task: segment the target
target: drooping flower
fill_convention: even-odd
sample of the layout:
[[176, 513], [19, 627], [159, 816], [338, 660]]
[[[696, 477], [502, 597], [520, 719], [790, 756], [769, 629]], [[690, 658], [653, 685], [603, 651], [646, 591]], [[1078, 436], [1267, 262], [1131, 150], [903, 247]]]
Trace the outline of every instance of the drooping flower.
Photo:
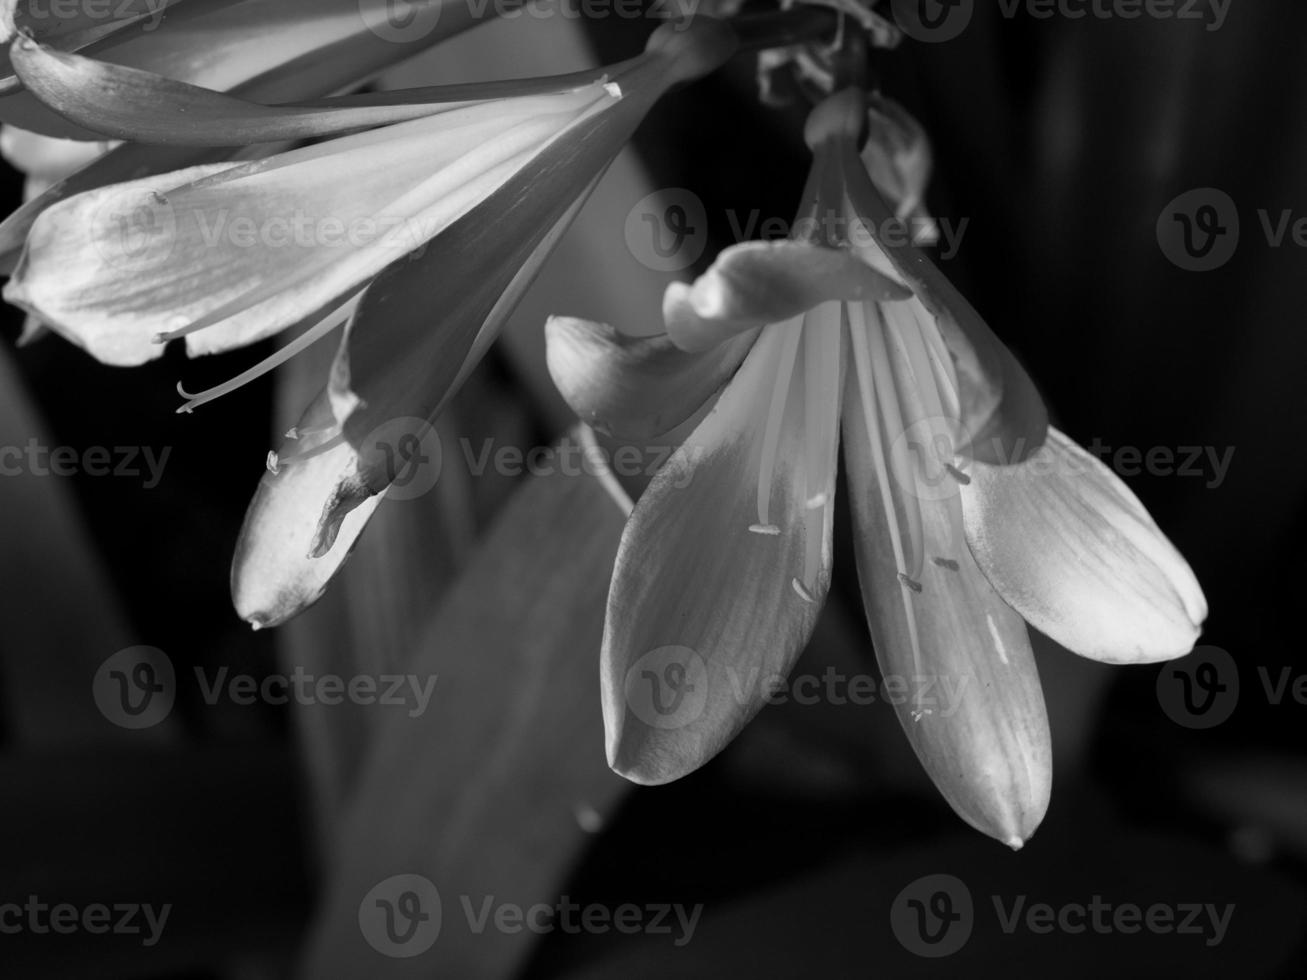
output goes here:
[[[1042, 402], [1023, 370], [966, 301], [911, 242], [858, 154], [868, 110], [862, 93], [848, 88], [816, 107], [805, 134], [815, 158], [795, 236], [787, 242], [734, 245], [694, 284], [669, 286], [664, 307], [667, 336], [631, 341], [602, 325], [557, 318], [549, 324], [551, 371], [580, 418], [641, 440], [689, 420], [729, 377], [711, 409], [642, 494], [628, 521], [611, 582], [602, 658], [603, 699], [610, 765], [635, 782], [658, 783], [681, 777], [717, 754], [766, 702], [768, 678], [788, 675], [812, 631], [830, 583], [836, 463], [841, 430], [864, 605], [881, 671], [911, 693], [895, 708], [918, 756], [950, 804], [971, 825], [1016, 848], [1031, 835], [1046, 810], [1051, 782], [1050, 736], [1026, 622], [1078, 654], [1117, 664], [1176, 658], [1191, 649], [1206, 613], [1202, 592], [1187, 565], [1118, 477], [1048, 424]], [[957, 703], [941, 711], [940, 688], [962, 691]]]
[[[421, 0], [185, 0], [125, 0], [109, 5], [57, 4], [41, 6], [0, 0], [0, 41], [22, 35], [62, 53], [80, 52], [95, 59], [215, 90], [231, 92], [254, 102], [317, 99], [353, 88], [394, 63], [493, 16], [493, 8], [479, 17], [466, 5], [448, 5]], [[0, 223], [0, 273], [10, 274], [36, 217], [52, 204], [84, 191], [202, 164], [258, 158], [284, 148], [275, 143], [227, 147], [128, 142], [58, 180]], [[0, 119], [10, 137], [23, 145], [46, 138], [102, 146], [103, 132], [79, 125], [24, 88], [6, 49], [0, 49]], [[26, 171], [30, 152], [12, 161]], [[70, 157], [71, 147], [62, 144], [60, 156]], [[392, 22], [406, 25], [403, 31], [388, 29]]]
[[192, 355], [232, 349], [296, 326], [304, 330], [280, 352], [228, 384], [192, 397], [187, 409], [229, 391], [345, 323], [344, 337], [328, 384], [271, 462], [250, 509], [232, 570], [236, 610], [257, 626], [279, 623], [315, 600], [335, 573], [394, 474], [395, 420], [432, 420], [479, 359], [558, 237], [650, 107], [668, 88], [712, 70], [735, 50], [735, 35], [719, 21], [660, 27], [640, 56], [602, 70], [552, 78], [346, 97], [305, 105], [267, 106], [50, 49], [21, 38], [11, 54], [24, 83], [67, 118], [122, 138], [214, 146], [325, 136], [325, 141], [246, 163], [205, 165], [82, 193], [48, 207], [34, 220], [22, 259], [4, 293], [105, 362], [131, 366], [158, 356], [167, 340], [183, 339]]

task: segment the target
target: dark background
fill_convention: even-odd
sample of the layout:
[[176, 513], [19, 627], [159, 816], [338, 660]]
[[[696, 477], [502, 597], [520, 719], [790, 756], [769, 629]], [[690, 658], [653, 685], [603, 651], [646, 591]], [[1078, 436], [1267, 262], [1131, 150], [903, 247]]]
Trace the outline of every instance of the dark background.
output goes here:
[[[937, 168], [929, 205], [935, 214], [971, 219], [960, 256], [943, 265], [1036, 378], [1057, 423], [1079, 441], [1118, 447], [1235, 447], [1227, 479], [1142, 474], [1126, 480], [1193, 565], [1212, 607], [1201, 644], [1229, 652], [1237, 666], [1240, 698], [1229, 719], [1206, 730], [1175, 722], [1158, 704], [1158, 667], [1099, 668], [1042, 642], [1038, 650], [1057, 750], [1054, 801], [1040, 833], [1016, 856], [959, 823], [920, 773], [888, 707], [766, 711], [727, 752], [696, 774], [668, 787], [632, 792], [560, 887], [579, 902], [703, 901], [713, 914], [683, 950], [655, 937], [549, 936], [535, 946], [525, 977], [837, 977], [957, 975], [1294, 976], [1302, 969], [1307, 908], [1307, 769], [1302, 736], [1307, 704], [1269, 702], [1258, 670], [1307, 672], [1297, 620], [1304, 605], [1307, 457], [1298, 445], [1306, 342], [1300, 325], [1304, 254], [1290, 242], [1273, 249], [1262, 235], [1257, 210], [1307, 212], [1307, 76], [1300, 67], [1307, 12], [1300, 4], [1236, 2], [1220, 32], [1196, 22], [1005, 19], [985, 6], [958, 40], [875, 55], [882, 88], [921, 119], [934, 140]], [[129, 481], [72, 478], [39, 493], [65, 496], [54, 534], [12, 499], [6, 513], [5, 662], [3, 866], [16, 894], [53, 891], [112, 901], [132, 881], [200, 909], [158, 955], [118, 947], [110, 964], [89, 940], [1, 941], [34, 976], [276, 976], [292, 962], [321, 880], [300, 756], [283, 708], [225, 714], [181, 701], [167, 752], [77, 738], [79, 722], [27, 685], [101, 619], [86, 609], [108, 601], [127, 641], [166, 648], [178, 664], [227, 665], [257, 673], [275, 663], [274, 637], [250, 635], [229, 609], [228, 558], [272, 432], [271, 380], [190, 416], [175, 416], [177, 378], [193, 389], [232, 374], [229, 364], [175, 358], [130, 373], [102, 367], [55, 337], [6, 354], [52, 445], [174, 446], [164, 483], [147, 493]], [[730, 242], [726, 211], [791, 215], [808, 161], [792, 114], [754, 106], [750, 67], [738, 65], [663, 102], [637, 140], [658, 186], [690, 188], [705, 201], [716, 246]], [[1230, 933], [1218, 947], [1177, 935], [1004, 935], [987, 909], [992, 894], [1048, 902], [1235, 903]], [[976, 929], [963, 951], [939, 961], [915, 957], [894, 938], [888, 909], [904, 885], [936, 871], [964, 880], [978, 904]], [[1235, 258], [1213, 273], [1181, 271], [1159, 249], [1155, 227], [1169, 200], [1199, 186], [1222, 189], [1238, 204], [1243, 232]], [[837, 590], [807, 663], [854, 658], [873, 671], [848, 554], [837, 554]], [[603, 22], [591, 34], [605, 60], [632, 52], [644, 25]], [[85, 561], [86, 547], [105, 572], [97, 597], [69, 589], [65, 568]], [[492, 391], [516, 386], [515, 366], [493, 357], [482, 372]], [[559, 434], [518, 395], [528, 442]], [[19, 201], [20, 180], [5, 183], [9, 206]], [[75, 520], [85, 540], [65, 541]]]

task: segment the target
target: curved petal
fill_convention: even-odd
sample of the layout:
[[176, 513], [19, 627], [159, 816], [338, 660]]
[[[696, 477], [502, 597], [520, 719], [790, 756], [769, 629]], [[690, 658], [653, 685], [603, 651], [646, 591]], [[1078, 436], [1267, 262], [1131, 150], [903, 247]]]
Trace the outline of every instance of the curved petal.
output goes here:
[[912, 290], [868, 265], [850, 251], [788, 241], [748, 242], [729, 247], [719, 254], [712, 266], [689, 287], [677, 282], [669, 285], [664, 303], [664, 317], [671, 340], [684, 351], [704, 351], [739, 333], [767, 324], [786, 321], [830, 300], [866, 301], [873, 300], [893, 301], [910, 299]]
[[[330, 306], [403, 255], [409, 254], [489, 195], [581, 115], [611, 103], [614, 97], [598, 84], [585, 90], [478, 105], [339, 139], [242, 165], [193, 170], [107, 187], [55, 204], [36, 219], [21, 263], [4, 296], [30, 309], [108, 363], [137, 364], [161, 353], [160, 336], [185, 335], [192, 356], [253, 343]], [[378, 153], [385, 155], [386, 168], [377, 168]]]
[[840, 365], [838, 318], [833, 331], [779, 324], [766, 329], [715, 406], [641, 496], [623, 534], [610, 591], [601, 664], [601, 681], [609, 763], [619, 774], [642, 784], [664, 783], [689, 773], [719, 752], [762, 707], [776, 678], [786, 675], [809, 639], [829, 584]]
[[[52, 46], [223, 92], [254, 84], [264, 94], [246, 97], [275, 102], [327, 95], [359, 82], [403, 58], [496, 15], [496, 9], [439, 0], [187, 0], [164, 11], [162, 20], [138, 20], [110, 35], [85, 44], [62, 38]], [[30, 93], [19, 90], [0, 96], [0, 118], [46, 135], [95, 140], [99, 136], [53, 112]], [[392, 23], [406, 24], [401, 32], [389, 28]]]
[[248, 509], [234, 555], [231, 576], [232, 597], [237, 613], [256, 628], [279, 625], [316, 601], [344, 562], [382, 497], [358, 492], [359, 456], [339, 435], [332, 437], [335, 422], [325, 392], [317, 398], [294, 431], [299, 438], [286, 440], [281, 456], [296, 456], [280, 464], [271, 456], [269, 472], [264, 474]]
[[690, 418], [729, 380], [753, 344], [755, 334], [741, 334], [727, 343], [697, 355], [678, 349], [666, 335], [638, 338], [623, 335], [609, 325], [556, 315], [546, 322], [547, 364], [554, 383], [577, 416], [599, 432], [634, 441], [662, 436]]
[[886, 233], [903, 225], [872, 182], [852, 140], [836, 136], [833, 143], [820, 146], [816, 152], [837, 153], [850, 205], [850, 219], [872, 235], [864, 245], [867, 260], [904, 280], [933, 319], [955, 362], [962, 419], [973, 440], [966, 453], [984, 462], [1008, 463], [1026, 458], [1043, 444], [1047, 428], [1047, 412], [1030, 377], [970, 304], [930, 260], [905, 237]]
[[1105, 465], [1051, 426], [1047, 442], [1033, 457], [1016, 466], [975, 465], [968, 471], [972, 482], [962, 490], [968, 541], [978, 563], [998, 591], [1028, 622], [1065, 647], [1084, 656], [1112, 663], [1147, 663], [1179, 657], [1191, 651], [1208, 609], [1201, 588], [1184, 559], [1158, 528], [1134, 494]]
[[66, 140], [48, 137], [26, 131], [14, 126], [2, 125], [0, 129], [0, 155], [12, 166], [24, 173], [27, 178], [24, 190], [24, 201], [28, 201], [42, 193], [52, 185], [100, 158], [114, 147], [112, 143]]
[[[117, 0], [113, 5], [61, 4], [47, 4], [41, 5], [14, 0], [0, 0], [0, 42], [8, 42], [18, 35], [56, 44], [66, 50], [76, 50], [104, 37], [133, 27], [141, 31], [151, 30], [158, 26], [166, 9], [182, 0]], [[0, 50], [0, 93], [9, 90], [15, 83], [7, 52]], [[210, 4], [217, 2], [233, 5], [243, 0], [205, 0]]]
[[920, 419], [930, 417], [907, 382], [912, 366], [897, 349], [892, 354], [874, 326], [865, 341], [854, 333], [853, 360], [844, 407], [844, 452], [854, 523], [859, 579], [876, 655], [886, 681], [901, 692], [894, 709], [923, 767], [955, 811], [973, 827], [1015, 848], [1032, 835], [1046, 811], [1051, 788], [1051, 742], [1042, 693], [1024, 622], [999, 596], [972, 559], [964, 538], [957, 479], [944, 472], [927, 479], [913, 466], [903, 438]]
[[448, 86], [325, 100], [315, 105], [267, 106], [138, 69], [57, 51], [22, 38], [14, 44], [12, 59], [27, 88], [60, 114], [85, 128], [114, 138], [160, 144], [218, 147], [270, 141], [318, 138], [425, 117], [493, 99], [561, 91], [593, 83], [603, 75], [599, 70], [558, 77]]

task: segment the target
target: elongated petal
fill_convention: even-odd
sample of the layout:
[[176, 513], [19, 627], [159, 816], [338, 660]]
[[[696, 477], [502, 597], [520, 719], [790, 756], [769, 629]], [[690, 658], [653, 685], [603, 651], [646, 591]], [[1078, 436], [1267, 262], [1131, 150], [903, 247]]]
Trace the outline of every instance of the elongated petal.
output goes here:
[[[325, 393], [314, 402], [296, 428], [300, 433], [322, 433], [286, 441], [279, 455], [299, 457], [279, 464], [263, 476], [248, 510], [232, 563], [232, 598], [238, 614], [257, 628], [277, 625], [316, 601], [346, 558], [382, 497], [359, 493], [357, 481], [358, 454], [347, 442], [331, 435], [335, 423]], [[326, 451], [311, 453], [316, 443], [331, 445]]]
[[[15, 0], [0, 0], [0, 42], [10, 42], [17, 34], [55, 44], [65, 50], [76, 50], [109, 35], [135, 27], [140, 30], [151, 30], [159, 25], [167, 8], [175, 5], [183, 0], [115, 0], [113, 4], [53, 3], [40, 4]], [[0, 93], [16, 84], [6, 51], [0, 50]], [[218, 3], [235, 4], [243, 0], [200, 0], [211, 5]]]
[[28, 201], [57, 181], [61, 180], [102, 156], [113, 147], [109, 142], [91, 142], [55, 139], [28, 132], [17, 127], [0, 125], [0, 153], [9, 164], [28, 176], [24, 199]]
[[754, 342], [754, 334], [745, 334], [700, 355], [678, 349], [666, 335], [638, 338], [623, 335], [609, 325], [567, 317], [551, 317], [546, 324], [548, 369], [557, 387], [577, 416], [602, 433], [632, 440], [654, 438], [672, 430], [692, 416], [730, 378]]
[[739, 333], [796, 317], [828, 300], [906, 300], [913, 294], [907, 287], [867, 264], [849, 250], [820, 247], [793, 241], [742, 243], [725, 249], [708, 270], [689, 287], [676, 283], [669, 286], [664, 304], [664, 316], [670, 337], [678, 347], [688, 351], [704, 351]]
[[[257, 84], [263, 95], [244, 93], [246, 97], [275, 102], [327, 95], [363, 80], [404, 57], [496, 15], [496, 7], [423, 0], [189, 0], [164, 12], [162, 23], [143, 19], [86, 45], [57, 42], [52, 46], [222, 92]], [[0, 97], [0, 119], [46, 135], [83, 139], [100, 137], [57, 114], [29, 92], [19, 91]], [[400, 32], [390, 28], [395, 22], [407, 25]]]
[[[421, 246], [508, 179], [524, 158], [556, 137], [578, 115], [613, 99], [602, 86], [585, 90], [478, 105], [320, 144], [246, 165], [166, 175], [97, 190], [56, 204], [36, 218], [24, 257], [5, 293], [110, 363], [136, 364], [159, 354], [158, 336], [182, 330], [191, 354], [209, 353], [251, 343], [326, 309], [400, 257]], [[379, 153], [387, 160], [384, 169], [376, 166]]]
[[883, 674], [899, 693], [895, 708], [907, 736], [928, 774], [955, 811], [974, 828], [1017, 848], [1035, 831], [1047, 808], [1051, 784], [1051, 742], [1041, 689], [1024, 622], [1000, 597], [977, 566], [966, 545], [956, 481], [943, 472], [938, 481], [918, 480], [916, 471], [896, 465], [905, 429], [923, 416], [920, 404], [901, 383], [910, 366], [872, 337], [868, 348], [854, 341], [854, 372], [850, 370], [844, 415], [844, 443], [860, 582], [872, 638]]
[[375, 93], [325, 100], [315, 105], [267, 106], [142, 70], [60, 52], [24, 39], [14, 45], [12, 59], [25, 85], [50, 108], [87, 129], [116, 138], [152, 143], [216, 147], [269, 141], [317, 138], [424, 117], [490, 99], [561, 91], [590, 84], [603, 75], [599, 70], [558, 77], [425, 88], [408, 92]]
[[830, 143], [817, 147], [816, 152], [837, 154], [850, 204], [851, 218], [873, 237], [864, 247], [868, 262], [887, 264], [887, 269], [911, 287], [916, 299], [929, 311], [955, 362], [963, 424], [971, 437], [967, 455], [986, 462], [1006, 463], [1023, 459], [1042, 445], [1047, 428], [1047, 414], [1037, 390], [1022, 367], [963, 296], [921, 250], [902, 236], [889, 233], [903, 225], [873, 184], [852, 140], [837, 135]]
[[972, 482], [963, 489], [967, 537], [976, 560], [1000, 594], [1031, 624], [1073, 652], [1112, 663], [1145, 663], [1175, 658], [1191, 651], [1208, 609], [1201, 588], [1185, 560], [1161, 532], [1137, 498], [1109, 468], [1053, 427], [1043, 449], [1016, 467], [975, 464], [968, 472]]
[[639, 783], [664, 783], [694, 770], [720, 751], [763, 705], [773, 681], [787, 674], [810, 636], [829, 584], [831, 521], [839, 389], [838, 332], [833, 360], [810, 351], [797, 325], [777, 325], [765, 331], [711, 412], [655, 478], [638, 502], [622, 537], [609, 598], [601, 672], [609, 762], [617, 772]]

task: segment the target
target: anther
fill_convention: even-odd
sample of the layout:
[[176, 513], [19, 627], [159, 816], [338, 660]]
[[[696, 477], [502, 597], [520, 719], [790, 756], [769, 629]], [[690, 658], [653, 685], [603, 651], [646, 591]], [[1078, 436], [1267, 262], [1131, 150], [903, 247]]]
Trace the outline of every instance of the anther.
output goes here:
[[959, 571], [959, 563], [953, 560], [938, 557], [934, 557], [932, 562], [939, 567], [955, 572]]
[[949, 474], [953, 476], [958, 483], [965, 486], [971, 484], [971, 478], [960, 470], [951, 464], [945, 463], [945, 467]]
[[780, 534], [781, 530], [777, 525], [771, 524], [754, 524], [749, 527], [749, 531], [756, 534], [768, 536], [776, 536]]
[[922, 584], [914, 580], [905, 573], [899, 572], [898, 577], [901, 583], [916, 593], [920, 593], [924, 590]]
[[796, 594], [804, 601], [808, 603], [815, 603], [815, 598], [805, 587], [798, 578], [792, 578], [791, 585]]

